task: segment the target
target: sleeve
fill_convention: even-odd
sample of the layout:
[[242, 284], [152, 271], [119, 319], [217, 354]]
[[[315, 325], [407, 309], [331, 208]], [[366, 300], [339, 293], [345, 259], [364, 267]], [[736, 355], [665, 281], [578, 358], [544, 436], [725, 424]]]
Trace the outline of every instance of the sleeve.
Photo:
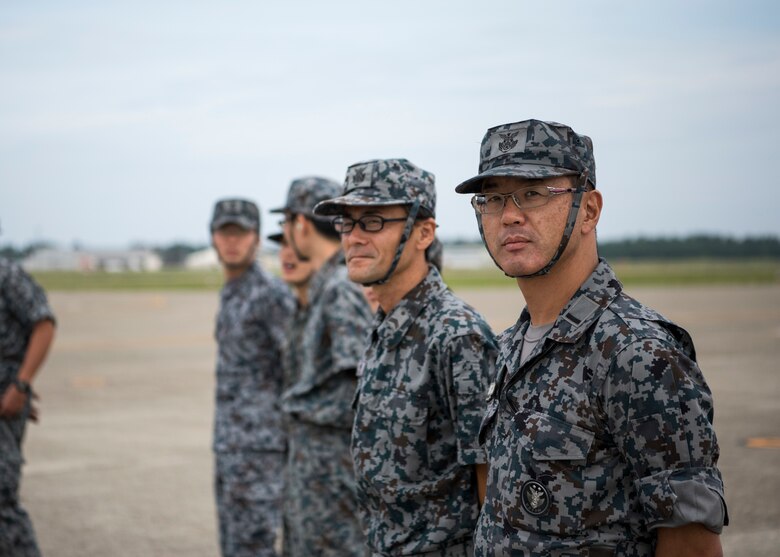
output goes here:
[[487, 336], [473, 334], [457, 337], [449, 344], [447, 360], [451, 369], [451, 385], [448, 390], [450, 411], [455, 422], [458, 462], [462, 465], [482, 464], [487, 461], [486, 454], [479, 442], [479, 432], [482, 420], [486, 410], [486, 396], [490, 381], [494, 373], [497, 350], [492, 333]]
[[18, 265], [14, 265], [3, 286], [2, 292], [7, 302], [9, 309], [20, 323], [27, 327], [31, 327], [39, 321], [47, 320], [56, 321], [54, 314], [50, 307], [45, 293], [42, 287]]
[[365, 352], [367, 336], [372, 319], [372, 314], [367, 301], [362, 293], [353, 283], [341, 282], [334, 288], [330, 289], [324, 302], [327, 309], [325, 313], [326, 328], [330, 342], [330, 350], [332, 362], [332, 368], [334, 372], [353, 369], [357, 369], [358, 363]]
[[263, 309], [262, 319], [268, 324], [270, 334], [277, 349], [281, 351], [286, 342], [289, 323], [294, 311], [294, 302], [291, 293], [283, 287], [281, 287], [273, 291], [268, 302], [268, 307]]
[[713, 424], [713, 409], [711, 393], [696, 362], [676, 346], [666, 340], [648, 339], [633, 343], [617, 354], [611, 365], [603, 392], [608, 423], [620, 451], [632, 470], [640, 504], [650, 529], [680, 526], [690, 523], [700, 523], [717, 534], [728, 521], [722, 478], [717, 466], [719, 450]]

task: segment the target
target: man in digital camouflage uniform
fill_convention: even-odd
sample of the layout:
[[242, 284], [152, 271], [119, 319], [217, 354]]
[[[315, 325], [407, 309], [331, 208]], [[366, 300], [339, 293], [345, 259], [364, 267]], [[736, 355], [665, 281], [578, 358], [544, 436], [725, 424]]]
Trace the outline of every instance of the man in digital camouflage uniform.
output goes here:
[[210, 227], [213, 242], [224, 271], [226, 282], [222, 290], [215, 334], [218, 344], [215, 427], [213, 444], [216, 470], [215, 488], [218, 513], [221, 552], [224, 557], [277, 556], [276, 548], [281, 542], [281, 513], [284, 465], [286, 444], [279, 401], [282, 389], [281, 351], [285, 335], [285, 328], [293, 309], [292, 295], [286, 285], [260, 268], [255, 259], [259, 243], [260, 220], [257, 205], [245, 199], [225, 199], [216, 203]]
[[283, 231], [285, 240], [295, 253], [298, 260], [310, 265], [316, 273], [310, 278], [305, 302], [299, 302], [289, 330], [284, 360], [285, 388], [282, 402], [288, 434], [289, 450], [286, 472], [287, 485], [284, 510], [285, 554], [294, 557], [341, 556], [363, 556], [365, 544], [357, 513], [353, 470], [349, 452], [350, 432], [354, 414], [351, 405], [356, 386], [356, 367], [364, 348], [371, 312], [360, 288], [348, 280], [338, 237], [329, 221], [314, 217], [313, 208], [318, 202], [337, 195], [340, 185], [323, 178], [309, 177], [295, 180], [290, 185], [286, 205], [274, 211], [284, 213]]
[[481, 437], [487, 441], [490, 470], [487, 493], [475, 537], [477, 555], [580, 557], [708, 556], [721, 554], [719, 534], [727, 518], [721, 475], [716, 466], [719, 452], [713, 425], [712, 396], [696, 363], [691, 337], [684, 330], [625, 294], [611, 267], [597, 253], [596, 228], [602, 208], [590, 138], [557, 123], [528, 120], [489, 129], [482, 142], [479, 175], [460, 184], [455, 191], [474, 194], [472, 201], [485, 245], [499, 267], [517, 281], [527, 305], [516, 325], [499, 336], [498, 377], [491, 389]]
[[31, 521], [19, 502], [19, 490], [23, 460], [21, 446], [27, 421], [31, 416], [32, 381], [43, 362], [53, 339], [55, 322], [54, 315], [48, 304], [44, 290], [19, 265], [4, 258], [0, 258], [0, 556], [35, 557], [40, 555]]
[[493, 372], [496, 348], [492, 332], [481, 316], [449, 291], [435, 266], [427, 264], [425, 252], [435, 238], [435, 177], [402, 158], [359, 163], [348, 168], [343, 196], [319, 204], [317, 213], [338, 215], [334, 222], [342, 237], [350, 279], [372, 287], [381, 304], [360, 369], [361, 374], [352, 440], [352, 452], [368, 543], [373, 555], [467, 556], [472, 554], [472, 540], [485, 474], [485, 454], [478, 444], [478, 427], [485, 410], [485, 394]]

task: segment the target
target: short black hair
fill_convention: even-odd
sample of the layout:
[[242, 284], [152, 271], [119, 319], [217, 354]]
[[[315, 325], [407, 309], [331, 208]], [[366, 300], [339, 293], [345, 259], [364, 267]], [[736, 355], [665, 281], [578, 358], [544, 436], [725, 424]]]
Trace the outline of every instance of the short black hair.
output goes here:
[[340, 235], [334, 228], [331, 218], [323, 219], [306, 216], [307, 219], [312, 222], [317, 232], [328, 239], [333, 240], [340, 241]]

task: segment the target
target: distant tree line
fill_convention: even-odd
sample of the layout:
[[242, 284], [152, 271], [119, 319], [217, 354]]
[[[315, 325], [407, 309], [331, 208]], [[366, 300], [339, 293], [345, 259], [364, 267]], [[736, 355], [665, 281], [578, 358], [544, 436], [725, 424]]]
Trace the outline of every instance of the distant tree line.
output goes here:
[[10, 244], [2, 246], [0, 246], [0, 256], [12, 260], [19, 261], [38, 250], [55, 247], [50, 242], [35, 242], [26, 246], [18, 248]]
[[685, 259], [700, 258], [745, 259], [765, 258], [780, 259], [780, 238], [771, 236], [740, 239], [711, 235], [695, 235], [683, 238], [639, 238], [599, 243], [599, 254], [608, 259]]
[[193, 245], [182, 243], [176, 243], [169, 246], [152, 248], [161, 258], [164, 266], [169, 267], [173, 267], [183, 265], [186, 258], [192, 253], [205, 249], [206, 245]]

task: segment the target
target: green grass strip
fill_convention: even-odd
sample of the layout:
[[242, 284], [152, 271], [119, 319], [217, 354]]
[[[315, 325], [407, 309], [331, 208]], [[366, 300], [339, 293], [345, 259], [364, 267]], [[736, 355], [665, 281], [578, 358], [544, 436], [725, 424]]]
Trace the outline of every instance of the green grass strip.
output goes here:
[[[621, 281], [628, 286], [671, 286], [721, 284], [764, 284], [780, 282], [780, 262], [776, 260], [677, 260], [671, 261], [614, 261], [612, 265]], [[118, 272], [33, 272], [34, 277], [49, 291], [133, 290], [218, 290], [223, 282], [222, 273], [218, 271], [167, 270], [158, 272]], [[471, 270], [445, 269], [444, 279], [453, 290], [468, 288], [492, 288], [514, 286], [514, 280], [507, 277], [495, 267]]]

